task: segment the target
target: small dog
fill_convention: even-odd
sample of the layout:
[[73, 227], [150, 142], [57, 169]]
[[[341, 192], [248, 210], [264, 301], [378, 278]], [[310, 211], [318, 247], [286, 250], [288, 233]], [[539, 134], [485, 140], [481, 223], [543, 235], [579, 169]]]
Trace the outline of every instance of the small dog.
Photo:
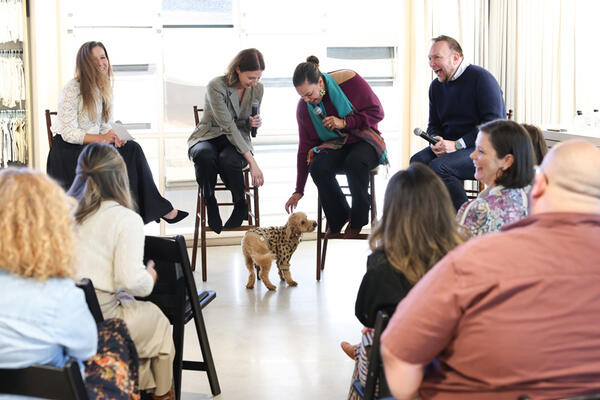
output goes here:
[[291, 286], [296, 286], [297, 282], [292, 279], [289, 269], [289, 260], [299, 244], [302, 233], [314, 231], [317, 224], [315, 220], [308, 220], [306, 214], [301, 212], [297, 212], [290, 215], [286, 224], [281, 227], [255, 228], [247, 231], [242, 240], [242, 250], [249, 276], [246, 288], [253, 289], [256, 278], [254, 269], [256, 265], [259, 277], [269, 290], [275, 290], [276, 286], [271, 283], [268, 277], [273, 259], [276, 260], [280, 279]]

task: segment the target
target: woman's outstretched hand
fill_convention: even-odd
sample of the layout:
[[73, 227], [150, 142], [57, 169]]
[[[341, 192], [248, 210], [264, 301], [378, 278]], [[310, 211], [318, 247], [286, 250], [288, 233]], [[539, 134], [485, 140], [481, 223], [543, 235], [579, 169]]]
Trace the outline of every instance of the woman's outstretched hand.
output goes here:
[[288, 200], [285, 205], [285, 209], [288, 214], [292, 213], [297, 206], [299, 200], [304, 196], [300, 193], [296, 192], [292, 194], [292, 195]]

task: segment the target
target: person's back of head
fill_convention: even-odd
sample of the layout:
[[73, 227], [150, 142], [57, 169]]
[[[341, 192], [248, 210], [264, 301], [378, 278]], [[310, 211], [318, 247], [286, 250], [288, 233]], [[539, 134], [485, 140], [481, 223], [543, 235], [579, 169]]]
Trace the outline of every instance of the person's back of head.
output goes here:
[[306, 62], [298, 64], [294, 72], [293, 77], [293, 84], [295, 88], [307, 82], [311, 84], [316, 84], [321, 76], [321, 73], [319, 69], [319, 60], [316, 56], [312, 55], [307, 58]]
[[16, 275], [43, 281], [48, 278], [61, 278], [73, 276], [74, 249], [75, 241], [73, 229], [74, 222], [71, 213], [74, 203], [58, 184], [40, 172], [24, 168], [10, 168], [0, 171], [0, 237], [0, 268]]
[[92, 143], [85, 146], [78, 158], [75, 180], [67, 193], [78, 200], [78, 206], [74, 216], [79, 224], [98, 210], [102, 202], [108, 200], [113, 200], [125, 207], [133, 209], [134, 205], [131, 197], [126, 166], [124, 161], [116, 149], [112, 146], [100, 143]]
[[537, 172], [531, 192], [531, 213], [535, 214], [547, 212], [572, 212], [600, 214], [600, 163], [600, 149], [587, 142], [579, 140], [569, 140], [556, 145], [548, 153]]
[[548, 148], [545, 139], [541, 130], [537, 126], [528, 124], [521, 124], [522, 126], [529, 135], [532, 143], [536, 160], [535, 161], [535, 165], [540, 165], [548, 151]]
[[397, 172], [389, 181], [385, 193], [383, 214], [370, 236], [369, 242], [372, 250], [383, 249], [391, 265], [402, 272], [411, 283], [415, 283], [438, 261], [449, 251], [464, 240], [455, 218], [455, 211], [448, 192], [440, 177], [423, 163], [413, 163], [408, 169]]

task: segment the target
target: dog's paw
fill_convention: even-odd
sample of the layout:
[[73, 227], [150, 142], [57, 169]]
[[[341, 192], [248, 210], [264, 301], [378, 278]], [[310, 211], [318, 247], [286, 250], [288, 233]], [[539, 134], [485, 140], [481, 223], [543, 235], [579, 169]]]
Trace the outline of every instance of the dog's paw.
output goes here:
[[254, 285], [247, 284], [246, 287], [248, 289], [253, 289], [254, 287]]
[[299, 284], [295, 281], [291, 280], [292, 281], [287, 282], [289, 286], [293, 286], [294, 287], [298, 285]]
[[276, 286], [272, 285], [268, 286], [267, 285], [267, 289], [273, 291], [277, 290], [276, 289]]

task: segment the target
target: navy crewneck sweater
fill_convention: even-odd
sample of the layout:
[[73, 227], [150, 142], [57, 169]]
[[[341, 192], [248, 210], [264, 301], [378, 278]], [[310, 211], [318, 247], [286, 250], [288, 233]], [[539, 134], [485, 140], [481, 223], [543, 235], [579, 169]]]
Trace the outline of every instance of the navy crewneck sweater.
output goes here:
[[506, 114], [502, 91], [498, 83], [491, 73], [481, 67], [474, 65], [469, 65], [455, 81], [441, 82], [436, 78], [430, 85], [429, 94], [430, 105], [429, 109], [429, 122], [427, 132], [433, 136], [440, 136], [448, 140], [457, 140], [462, 137], [467, 147], [474, 147], [479, 125], [489, 121], [501, 118], [506, 118]]

